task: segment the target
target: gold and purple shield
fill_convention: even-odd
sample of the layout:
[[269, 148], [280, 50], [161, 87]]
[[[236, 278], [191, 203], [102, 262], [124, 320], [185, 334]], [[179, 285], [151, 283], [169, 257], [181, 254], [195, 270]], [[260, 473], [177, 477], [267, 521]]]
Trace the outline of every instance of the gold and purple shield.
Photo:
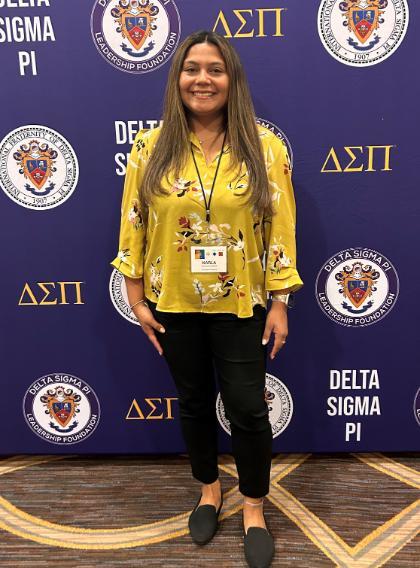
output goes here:
[[128, 13], [123, 14], [122, 19], [122, 30], [124, 35], [130, 42], [133, 47], [137, 50], [141, 48], [149, 35], [150, 31], [151, 18], [149, 13], [141, 12], [137, 15], [135, 15]]
[[373, 32], [378, 26], [379, 9], [375, 6], [369, 7], [371, 8], [362, 9], [357, 6], [354, 6], [349, 9], [349, 22], [351, 29], [355, 34], [357, 38], [362, 44], [366, 42]]
[[23, 159], [23, 163], [25, 176], [29, 178], [34, 184], [38, 189], [41, 189], [50, 175], [51, 173], [51, 158], [47, 156], [42, 155], [36, 158], [34, 158], [29, 155]]
[[51, 415], [63, 428], [69, 423], [73, 416], [75, 412], [75, 404], [73, 399], [69, 398], [65, 398], [64, 400], [60, 401], [55, 398], [51, 398], [48, 403], [48, 407]]

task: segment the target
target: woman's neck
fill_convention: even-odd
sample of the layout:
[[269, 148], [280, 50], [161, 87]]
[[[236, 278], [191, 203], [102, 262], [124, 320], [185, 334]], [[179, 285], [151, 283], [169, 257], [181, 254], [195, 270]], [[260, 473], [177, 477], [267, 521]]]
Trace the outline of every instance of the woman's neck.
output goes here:
[[206, 135], [210, 135], [219, 133], [223, 131], [225, 126], [225, 121], [224, 116], [225, 115], [221, 114], [216, 116], [210, 117], [204, 117], [190, 116], [188, 121], [191, 130], [196, 134], [198, 138], [202, 138]]

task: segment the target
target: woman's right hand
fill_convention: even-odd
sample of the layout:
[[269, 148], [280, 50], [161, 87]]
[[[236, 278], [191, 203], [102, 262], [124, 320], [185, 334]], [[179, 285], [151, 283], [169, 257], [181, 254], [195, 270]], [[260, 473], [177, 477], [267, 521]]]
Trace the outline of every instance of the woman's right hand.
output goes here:
[[132, 311], [136, 317], [145, 333], [160, 355], [163, 355], [163, 350], [155, 334], [155, 330], [161, 333], [165, 333], [165, 329], [160, 323], [156, 321], [150, 309], [146, 304], [142, 303], [134, 307]]

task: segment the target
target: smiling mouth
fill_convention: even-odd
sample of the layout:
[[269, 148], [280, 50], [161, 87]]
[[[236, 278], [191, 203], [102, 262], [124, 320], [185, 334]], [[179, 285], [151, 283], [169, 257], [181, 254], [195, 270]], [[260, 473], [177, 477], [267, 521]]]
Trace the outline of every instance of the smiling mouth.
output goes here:
[[203, 98], [210, 98], [216, 94], [217, 93], [207, 92], [199, 92], [195, 91], [197, 92], [192, 92], [192, 94], [194, 97]]

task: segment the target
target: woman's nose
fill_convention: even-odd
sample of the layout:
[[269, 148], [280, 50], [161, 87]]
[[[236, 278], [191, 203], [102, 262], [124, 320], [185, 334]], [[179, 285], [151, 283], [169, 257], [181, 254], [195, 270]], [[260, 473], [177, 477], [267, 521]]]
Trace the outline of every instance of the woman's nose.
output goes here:
[[202, 83], [208, 83], [210, 79], [208, 74], [206, 70], [205, 69], [201, 69], [197, 77], [197, 82]]

